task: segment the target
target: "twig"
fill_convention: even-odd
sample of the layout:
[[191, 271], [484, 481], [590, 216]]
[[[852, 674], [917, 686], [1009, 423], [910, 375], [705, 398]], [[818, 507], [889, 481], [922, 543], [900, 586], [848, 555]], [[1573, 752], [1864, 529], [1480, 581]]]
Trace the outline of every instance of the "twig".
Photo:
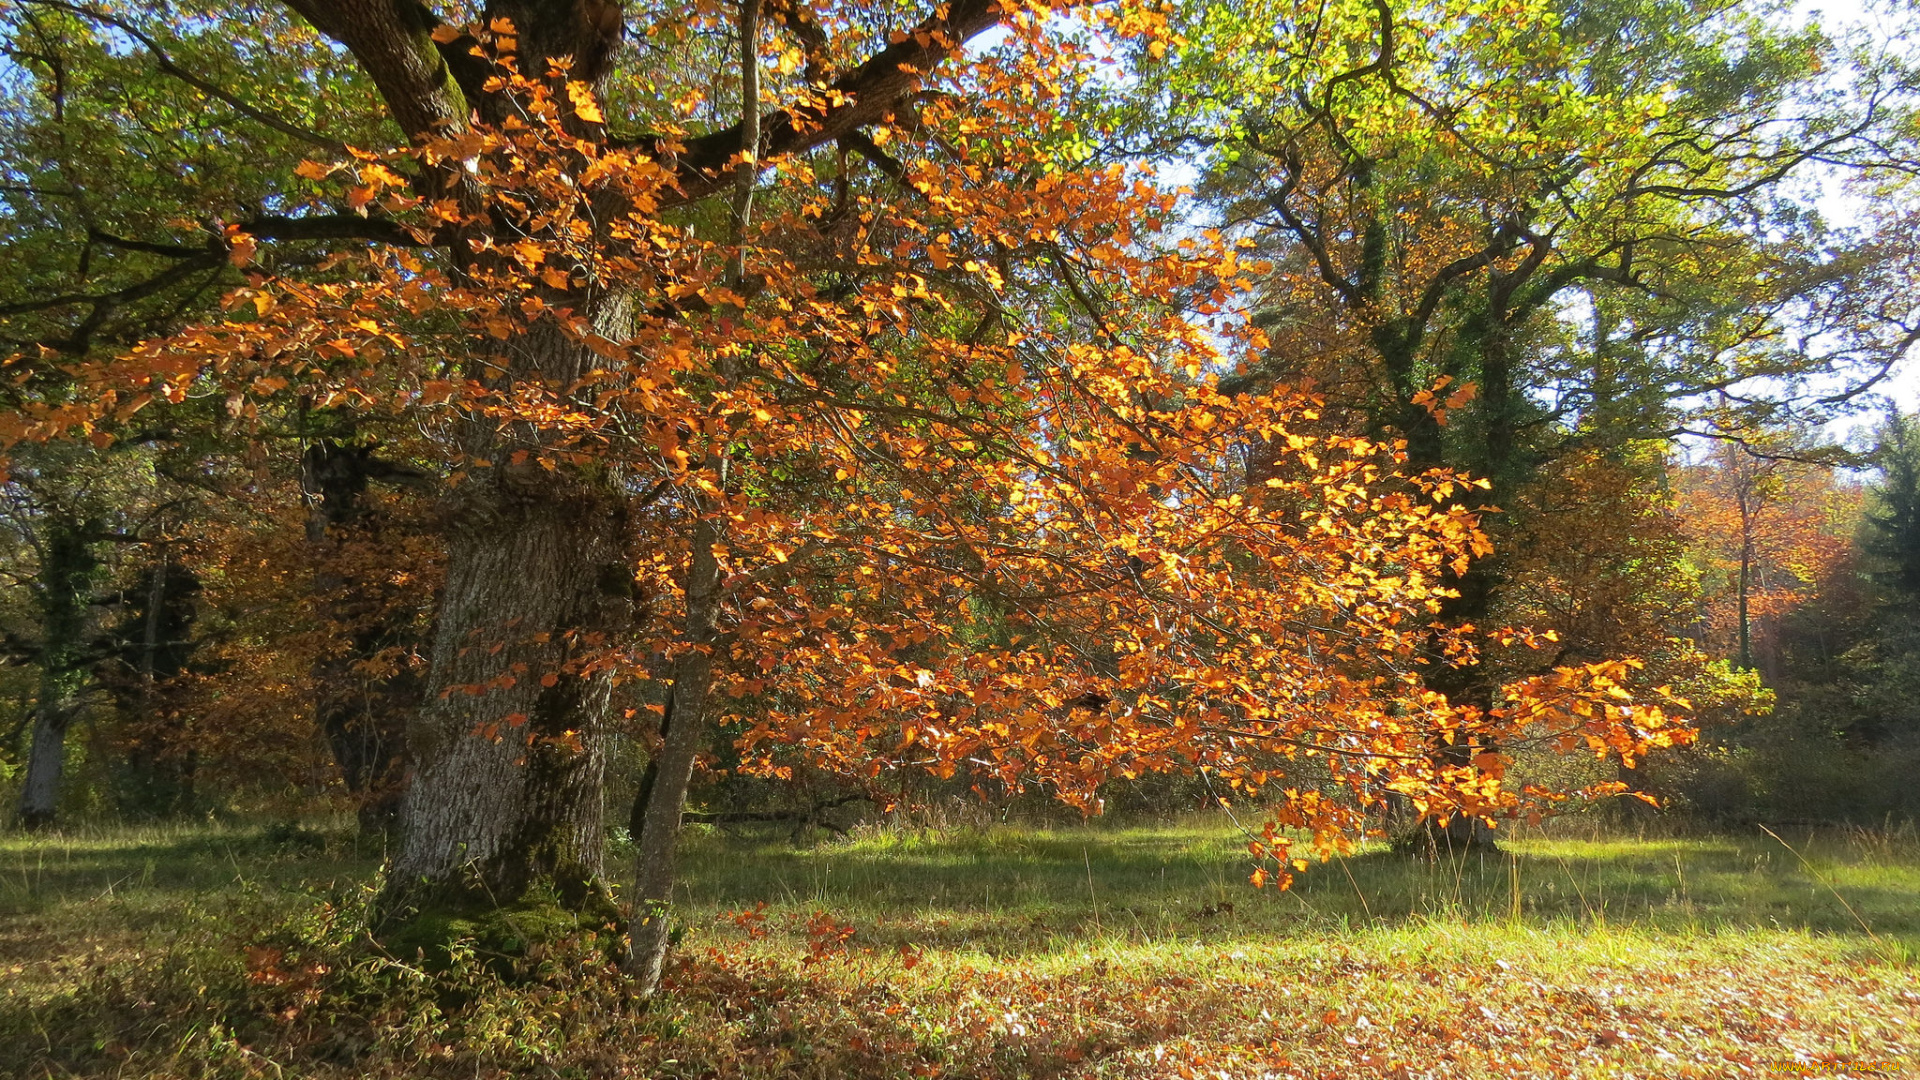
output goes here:
[[1092, 903], [1096, 933], [1104, 934], [1101, 922], [1098, 903], [1094, 888], [1094, 881], [1090, 864], [1090, 856], [1087, 848], [1083, 844], [1083, 860], [1086, 866], [1087, 877], [1089, 888], [1090, 899]]
[[1362, 905], [1363, 910], [1370, 924], [1374, 919], [1367, 899], [1351, 872], [1344, 855], [1336, 853], [1336, 857], [1343, 872], [1348, 879]]
[[1884, 947], [1884, 944], [1873, 931], [1867, 922], [1842, 895], [1833, 884], [1815, 870], [1809, 861], [1796, 849], [1764, 824], [1758, 824], [1759, 829], [1778, 842], [1797, 858], [1810, 877], [1825, 887], [1855, 920], [1873, 943], [1878, 947]]

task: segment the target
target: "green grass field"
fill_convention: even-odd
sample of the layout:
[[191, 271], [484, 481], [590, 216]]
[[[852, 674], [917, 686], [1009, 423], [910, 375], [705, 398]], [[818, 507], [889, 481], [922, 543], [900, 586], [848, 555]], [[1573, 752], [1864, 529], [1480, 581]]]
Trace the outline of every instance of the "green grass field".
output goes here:
[[665, 998], [643, 1014], [626, 1008], [600, 951], [561, 947], [501, 976], [475, 960], [428, 978], [418, 957], [385, 956], [355, 933], [355, 907], [380, 860], [341, 832], [199, 828], [82, 830], [0, 843], [0, 1075], [200, 1076], [1071, 1077], [1705, 1077], [1920, 1074], [1920, 841], [1911, 830], [1676, 838], [1528, 834], [1509, 840], [1515, 855], [1425, 863], [1377, 849], [1311, 868], [1289, 891], [1252, 889], [1241, 835], [1210, 818], [1154, 828], [871, 833], [801, 848], [780, 837], [697, 831], [684, 852], [686, 926]]

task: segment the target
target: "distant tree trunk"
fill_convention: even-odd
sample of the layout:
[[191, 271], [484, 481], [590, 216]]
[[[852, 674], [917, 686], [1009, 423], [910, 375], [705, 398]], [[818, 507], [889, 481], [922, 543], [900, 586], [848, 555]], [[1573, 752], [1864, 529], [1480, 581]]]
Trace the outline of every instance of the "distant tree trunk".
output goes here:
[[98, 678], [135, 734], [115, 775], [115, 801], [124, 817], [165, 817], [187, 811], [193, 805], [196, 756], [192, 748], [184, 745], [184, 719], [179, 713], [175, 679], [185, 671], [194, 647], [195, 598], [202, 588], [195, 572], [165, 554], [148, 567], [141, 581], [127, 595], [127, 618], [112, 636], [113, 654], [99, 667]]
[[41, 677], [32, 742], [19, 810], [21, 827], [39, 830], [56, 821], [68, 730], [79, 713], [89, 674], [84, 658], [86, 613], [92, 579], [97, 566], [91, 539], [98, 530], [94, 523], [53, 520], [46, 526], [40, 546], [41, 567], [33, 586], [41, 621], [40, 665]]
[[21, 796], [19, 818], [22, 828], [33, 830], [49, 827], [55, 823], [65, 756], [65, 740], [70, 725], [77, 711], [76, 704], [71, 698], [63, 695], [53, 680], [42, 677], [41, 702], [36, 709], [31, 748]]
[[1751, 519], [1744, 496], [1741, 504], [1742, 534], [1737, 579], [1737, 618], [1738, 622], [1737, 669], [1744, 671], [1753, 671], [1755, 667], [1751, 627], [1750, 594], [1754, 553]]
[[423, 471], [376, 457], [374, 447], [321, 439], [308, 447], [302, 458], [302, 483], [309, 505], [306, 527], [315, 562], [314, 589], [320, 612], [340, 637], [341, 645], [313, 663], [316, 721], [327, 742], [349, 793], [357, 799], [362, 833], [383, 832], [396, 824], [405, 781], [404, 750], [406, 727], [421, 701], [422, 678], [403, 664], [385, 675], [368, 675], [368, 667], [392, 660], [391, 652], [411, 653], [418, 644], [408, 611], [395, 611], [373, 579], [380, 571], [382, 521], [367, 503], [367, 490], [374, 481], [413, 487], [423, 486], [429, 478]]

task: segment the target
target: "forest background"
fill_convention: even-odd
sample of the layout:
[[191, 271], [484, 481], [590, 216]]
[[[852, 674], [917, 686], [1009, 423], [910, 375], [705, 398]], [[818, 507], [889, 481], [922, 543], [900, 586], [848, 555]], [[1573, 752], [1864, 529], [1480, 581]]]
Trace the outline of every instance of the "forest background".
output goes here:
[[1433, 858], [1575, 813], [1623, 828], [1894, 827], [1920, 810], [1920, 441], [1910, 352], [1919, 336], [1913, 11], [1893, 5], [1832, 24], [1782, 4], [1637, 0], [1392, 3], [490, 3], [324, 0], [252, 5], [11, 0], [0, 7], [5, 48], [0, 309], [6, 470], [0, 518], [0, 778], [24, 830], [113, 822], [296, 823], [345, 814], [385, 855], [366, 940], [447, 948], [488, 912], [534, 904], [607, 938], [641, 999], [670, 971], [685, 826], [759, 823], [842, 836], [939, 820], [1144, 821], [1224, 807], [1245, 825], [1246, 873], [1263, 886], [1376, 838]]

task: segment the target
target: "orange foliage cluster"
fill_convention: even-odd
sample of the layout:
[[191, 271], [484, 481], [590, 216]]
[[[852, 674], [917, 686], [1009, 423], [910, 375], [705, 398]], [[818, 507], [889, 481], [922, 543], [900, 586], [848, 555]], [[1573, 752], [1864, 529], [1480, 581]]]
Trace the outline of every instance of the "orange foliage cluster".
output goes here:
[[1702, 621], [1705, 646], [1720, 655], [1738, 655], [1740, 631], [1740, 567], [1744, 550], [1748, 565], [1747, 606], [1754, 663], [1761, 671], [1773, 675], [1774, 640], [1783, 617], [1841, 583], [1854, 557], [1851, 530], [1859, 519], [1866, 493], [1863, 488], [1837, 481], [1830, 467], [1784, 459], [1765, 459], [1728, 448], [1705, 463], [1680, 470], [1677, 496], [1680, 511], [1688, 526], [1703, 585]]
[[[1102, 782], [1159, 770], [1204, 771], [1223, 791], [1266, 797], [1277, 825], [1311, 830], [1323, 847], [1363, 829], [1365, 809], [1395, 791], [1430, 815], [1501, 814], [1559, 795], [1506, 786], [1502, 753], [1439, 760], [1436, 745], [1515, 747], [1536, 741], [1627, 757], [1685, 736], [1680, 723], [1629, 692], [1629, 665], [1598, 657], [1514, 681], [1489, 708], [1452, 704], [1424, 687], [1424, 674], [1475, 654], [1469, 629], [1435, 624], [1447, 577], [1489, 550], [1451, 475], [1399, 476], [1397, 447], [1329, 430], [1313, 397], [1291, 390], [1230, 398], [1214, 382], [1267, 344], [1232, 305], [1264, 268], [1217, 234], [1170, 235], [1174, 198], [1140, 169], [1077, 163], [1067, 73], [1093, 65], [1047, 15], [1013, 18], [1014, 46], [965, 58], [872, 141], [881, 169], [853, 176], [800, 157], [770, 162], [741, 256], [699, 227], [660, 148], [627, 149], [598, 136], [599, 108], [561, 69], [524, 75], [498, 53], [496, 85], [515, 112], [409, 149], [306, 170], [350, 179], [352, 205], [394, 216], [424, 240], [465, 246], [455, 267], [406, 247], [341, 257], [303, 280], [256, 274], [216, 320], [76, 373], [96, 394], [23, 420], [6, 437], [39, 437], [97, 426], [214, 384], [243, 421], [301, 400], [409, 424], [458, 485], [496, 472], [610, 475], [631, 497], [635, 581], [649, 602], [632, 636], [577, 642], [571, 669], [651, 679], [691, 647], [715, 651], [719, 693], [752, 765], [776, 772], [789, 751], [858, 775], [912, 767], [1045, 786], [1090, 809]], [[697, 522], [705, 522], [724, 572], [720, 640], [689, 642], [682, 596]], [[528, 374], [511, 353], [544, 340], [586, 346], [600, 362], [563, 383]], [[484, 416], [531, 448], [497, 462], [465, 455], [454, 422]], [[422, 197], [402, 174], [446, 165], [487, 197]], [[1257, 851], [1286, 859], [1286, 841], [1271, 832]], [[1304, 761], [1322, 781], [1290, 782]]]

